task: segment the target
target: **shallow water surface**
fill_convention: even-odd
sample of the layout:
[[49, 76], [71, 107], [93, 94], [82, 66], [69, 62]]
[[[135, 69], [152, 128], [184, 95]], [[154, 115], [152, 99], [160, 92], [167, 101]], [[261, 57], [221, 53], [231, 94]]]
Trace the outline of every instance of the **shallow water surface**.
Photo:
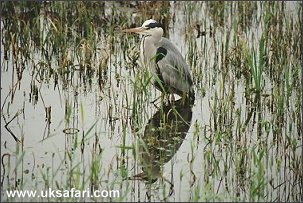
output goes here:
[[[94, 197], [81, 199], [87, 201], [289, 201], [299, 201], [302, 194], [302, 159], [301, 52], [302, 4], [297, 2], [166, 2], [162, 3], [114, 2], [23, 2], [2, 2], [1, 81], [1, 175], [2, 199], [20, 202], [20, 198], [7, 197], [6, 190], [46, 190], [50, 188], [61, 190], [75, 188], [82, 190], [119, 190], [120, 197]], [[188, 62], [193, 77], [196, 97], [194, 103], [177, 101], [173, 104], [159, 100], [152, 102], [162, 94], [149, 83], [148, 75], [142, 68], [139, 58], [140, 36], [122, 33], [124, 28], [138, 26], [151, 17], [163, 23], [164, 35], [174, 43]], [[24, 197], [23, 201], [49, 201], [49, 198], [32, 198]], [[80, 201], [74, 197], [55, 199], [58, 201]], [[150, 14], [150, 7], [156, 12]]]

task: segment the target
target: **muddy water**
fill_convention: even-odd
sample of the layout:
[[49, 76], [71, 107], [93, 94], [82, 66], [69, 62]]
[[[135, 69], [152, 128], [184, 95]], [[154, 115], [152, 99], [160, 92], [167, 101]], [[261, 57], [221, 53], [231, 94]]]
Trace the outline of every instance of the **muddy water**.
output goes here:
[[[141, 74], [140, 64], [137, 59], [139, 46], [139, 37], [121, 34], [121, 29], [133, 23], [140, 25], [146, 18], [140, 9], [124, 7], [118, 3], [106, 3], [104, 16], [110, 19], [120, 18], [121, 23], [117, 25], [114, 20], [108, 22], [107, 27], [98, 28], [95, 46], [90, 66], [81, 66], [90, 52], [85, 51], [91, 47], [84, 41], [76, 41], [68, 45], [66, 57], [73, 65], [62, 66], [56, 55], [50, 55], [49, 66], [40, 65], [47, 61], [40, 49], [29, 49], [30, 59], [17, 60], [13, 53], [13, 46], [9, 47], [10, 53], [7, 61], [2, 57], [1, 77], [1, 125], [2, 185], [3, 189], [33, 189], [42, 190], [50, 187], [64, 189], [75, 187], [81, 189], [116, 189], [120, 191], [122, 201], [167, 200], [171, 201], [248, 200], [252, 201], [299, 200], [302, 186], [301, 139], [299, 127], [301, 114], [297, 96], [302, 94], [300, 87], [293, 85], [296, 79], [301, 78], [300, 61], [295, 53], [301, 48], [294, 46], [295, 34], [290, 42], [283, 73], [286, 79], [281, 81], [274, 81], [275, 71], [270, 73], [268, 63], [263, 73], [263, 86], [260, 106], [256, 113], [255, 94], [249, 81], [249, 67], [244, 65], [244, 52], [237, 52], [238, 45], [242, 43], [249, 49], [258, 50], [260, 39], [265, 29], [265, 12], [272, 11], [272, 19], [281, 17], [276, 10], [283, 8], [283, 31], [290, 21], [295, 22], [287, 28], [300, 31], [298, 20], [299, 4], [294, 2], [289, 2], [270, 7], [264, 3], [254, 3], [244, 11], [240, 11], [241, 5], [236, 3], [225, 4], [225, 13], [220, 19], [220, 3], [214, 4], [202, 2], [181, 3], [171, 3], [168, 12], [170, 19], [165, 33], [176, 45], [191, 66], [195, 85], [196, 99], [192, 108], [162, 104], [158, 100], [155, 105], [151, 102], [161, 95], [153, 86], [148, 85], [146, 91], [140, 89], [145, 79]], [[41, 32], [45, 40], [49, 31], [54, 26], [41, 11], [40, 22], [44, 22]], [[269, 63], [280, 57], [278, 50], [267, 50]], [[283, 85], [283, 90], [287, 91], [288, 85], [293, 86], [283, 101], [283, 95], [279, 94], [279, 83]], [[194, 28], [198, 23], [206, 35], [197, 37], [198, 31]], [[125, 23], [123, 16], [119, 11], [124, 11], [130, 22]], [[17, 77], [20, 67], [24, 68], [21, 79]], [[246, 23], [241, 31], [240, 24], [244, 18]], [[153, 177], [136, 176], [143, 172]], [[47, 49], [50, 42], [46, 40], [43, 47]], [[114, 36], [109, 35], [108, 30], [114, 30]], [[164, 115], [170, 113], [166, 121]], [[107, 197], [101, 201], [110, 201]], [[5, 48], [1, 47], [2, 56]], [[288, 69], [289, 77], [285, 76]], [[250, 11], [251, 15], [245, 18]]]

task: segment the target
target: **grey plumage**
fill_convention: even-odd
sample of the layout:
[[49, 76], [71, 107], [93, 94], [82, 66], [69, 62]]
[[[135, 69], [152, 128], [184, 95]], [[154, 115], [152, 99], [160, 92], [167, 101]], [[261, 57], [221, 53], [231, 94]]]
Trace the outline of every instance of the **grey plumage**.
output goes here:
[[143, 68], [147, 68], [155, 77], [154, 82], [155, 86], [161, 91], [167, 93], [173, 93], [177, 94], [182, 97], [187, 96], [194, 98], [193, 83], [189, 68], [184, 58], [172, 42], [171, 42], [166, 38], [162, 37], [163, 33], [163, 29], [161, 28], [159, 23], [154, 20], [150, 19], [150, 20], [145, 21], [141, 27], [125, 30], [127, 32], [135, 32], [143, 35], [141, 41], [140, 50], [140, 54], [143, 66]]
[[159, 42], [158, 46], [165, 48], [167, 52], [166, 56], [164, 57], [156, 63], [156, 68], [158, 68], [160, 72], [164, 82], [166, 86], [168, 86], [166, 91], [170, 93], [178, 93], [181, 97], [183, 93], [189, 93], [193, 91], [192, 87], [193, 83], [191, 77], [188, 66], [185, 61], [185, 60], [181, 54], [171, 42], [166, 38], [162, 38], [160, 42]]

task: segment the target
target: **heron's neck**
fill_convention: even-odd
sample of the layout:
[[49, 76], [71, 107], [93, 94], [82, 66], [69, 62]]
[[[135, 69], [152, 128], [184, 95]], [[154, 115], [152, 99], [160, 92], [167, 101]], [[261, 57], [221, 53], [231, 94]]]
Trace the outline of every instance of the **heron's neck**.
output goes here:
[[160, 28], [154, 28], [154, 29], [151, 35], [145, 37], [148, 38], [149, 41], [155, 44], [157, 44], [161, 39], [163, 35], [163, 29], [159, 27]]
[[149, 35], [151, 36], [146, 36], [146, 40], [149, 40], [147, 41], [154, 43], [152, 44], [156, 44], [161, 40], [162, 36], [163, 35]]
[[160, 37], [160, 40], [156, 38], [153, 36], [143, 36], [141, 40], [140, 56], [141, 56], [142, 63], [146, 65], [150, 63], [152, 57], [154, 57], [156, 53], [157, 47], [157, 45], [161, 39]]

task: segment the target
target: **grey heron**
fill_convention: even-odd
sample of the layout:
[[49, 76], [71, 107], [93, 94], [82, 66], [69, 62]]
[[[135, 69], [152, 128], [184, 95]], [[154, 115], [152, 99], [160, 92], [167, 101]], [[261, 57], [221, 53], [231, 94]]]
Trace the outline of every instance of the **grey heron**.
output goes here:
[[177, 94], [178, 96], [189, 98], [194, 100], [195, 94], [193, 88], [193, 83], [189, 68], [184, 58], [173, 43], [163, 36], [163, 30], [160, 23], [152, 19], [149, 19], [144, 22], [141, 27], [127, 29], [123, 32], [128, 32], [137, 33], [142, 35], [140, 49], [140, 57], [143, 64], [155, 77], [154, 82], [155, 87], [161, 91], [165, 93]]

